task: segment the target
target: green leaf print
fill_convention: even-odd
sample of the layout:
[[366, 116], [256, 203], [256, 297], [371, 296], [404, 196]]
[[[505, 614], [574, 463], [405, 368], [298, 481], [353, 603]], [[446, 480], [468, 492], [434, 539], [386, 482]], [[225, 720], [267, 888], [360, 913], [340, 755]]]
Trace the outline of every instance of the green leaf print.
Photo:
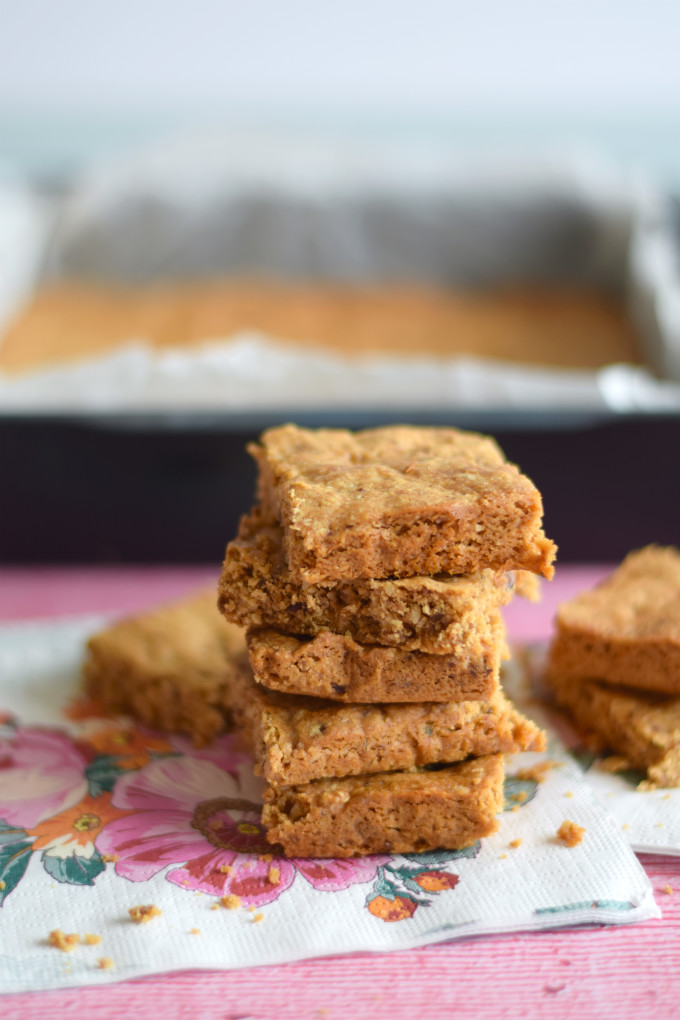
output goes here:
[[72, 854], [63, 858], [43, 853], [42, 860], [46, 871], [54, 878], [61, 883], [94, 886], [94, 880], [106, 867], [100, 855], [95, 851], [91, 857], [83, 857]]
[[536, 795], [538, 787], [538, 782], [534, 779], [519, 779], [509, 775], [505, 780], [504, 787], [504, 811], [510, 811], [518, 807], [526, 806]]
[[5, 820], [0, 820], [0, 906], [2, 906], [6, 897], [16, 887], [26, 871], [31, 854], [32, 842], [25, 830], [11, 826]]

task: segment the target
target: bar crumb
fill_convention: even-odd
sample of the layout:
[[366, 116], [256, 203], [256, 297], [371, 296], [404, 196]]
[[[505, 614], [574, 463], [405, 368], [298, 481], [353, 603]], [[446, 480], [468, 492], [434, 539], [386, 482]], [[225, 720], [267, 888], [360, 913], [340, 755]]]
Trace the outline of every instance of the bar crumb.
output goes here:
[[232, 865], [222, 864], [219, 869], [220, 873], [227, 875], [230, 875], [233, 871]]
[[200, 935], [201, 933], [200, 929], [196, 927], [194, 927], [190, 929], [189, 934], [194, 935]]
[[223, 907], [230, 910], [237, 909], [241, 907], [241, 898], [234, 894], [229, 894], [222, 897], [220, 901]]
[[547, 773], [554, 768], [562, 767], [560, 762], [549, 760], [548, 761], [540, 762], [533, 766], [519, 771], [515, 774], [516, 778], [522, 780], [533, 780], [539, 783], [544, 781]]
[[258, 923], [263, 921], [265, 916], [261, 913], [255, 913], [252, 919], [254, 923]]
[[519, 848], [522, 844], [522, 839], [520, 838], [516, 838], [518, 839], [512, 840], [508, 845], [512, 848]]
[[280, 883], [280, 868], [276, 867], [270, 867], [267, 876], [269, 884], [273, 886], [278, 886]]
[[671, 896], [675, 893], [674, 892], [673, 888], [668, 884], [664, 886], [662, 891], [667, 895]]
[[569, 820], [565, 820], [560, 826], [556, 834], [557, 840], [564, 845], [571, 848], [577, 846], [582, 842], [583, 836], [586, 831], [585, 828]]
[[110, 970], [114, 969], [115, 965], [114, 960], [110, 957], [102, 957], [97, 960], [97, 967], [102, 970]]
[[102, 940], [102, 936], [97, 934], [91, 933], [85, 933], [81, 938], [81, 942], [86, 945], [96, 945], [100, 944]]
[[119, 855], [116, 853], [112, 854], [104, 854], [100, 857], [104, 863], [116, 863], [119, 859]]
[[48, 941], [50, 946], [58, 949], [64, 952], [72, 952], [80, 942], [80, 936], [76, 933], [66, 934], [60, 929], [54, 929], [49, 934]]
[[2, 891], [6, 888], [6, 884], [4, 880], [0, 880], [0, 891]]
[[135, 924], [147, 923], [156, 917], [160, 916], [162, 912], [156, 905], [149, 904], [147, 905], [140, 905], [130, 908], [128, 912], [131, 919]]

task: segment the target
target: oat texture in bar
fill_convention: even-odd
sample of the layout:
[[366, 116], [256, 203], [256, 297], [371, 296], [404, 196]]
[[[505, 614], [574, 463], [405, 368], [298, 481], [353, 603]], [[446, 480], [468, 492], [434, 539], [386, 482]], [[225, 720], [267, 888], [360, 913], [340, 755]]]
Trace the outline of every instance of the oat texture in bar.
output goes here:
[[275, 787], [309, 782], [316, 779], [404, 769], [435, 763], [460, 761], [470, 756], [544, 749], [544, 733], [512, 706], [500, 691], [485, 701], [405, 704], [351, 705], [266, 691], [243, 671], [233, 682], [231, 709], [236, 725], [243, 730], [254, 751], [256, 769]]
[[497, 827], [497, 815], [503, 804], [503, 755], [495, 754], [433, 771], [423, 769], [340, 779], [327, 779], [283, 789], [266, 788], [263, 819], [269, 842], [281, 845], [289, 857], [346, 857], [378, 853], [409, 853], [440, 849], [462, 849], [493, 833]]
[[582, 593], [558, 608], [556, 634], [550, 650], [549, 670], [559, 676], [598, 680], [612, 684], [680, 695], [680, 551], [670, 547], [649, 546], [629, 555], [612, 575], [595, 589]]
[[188, 733], [196, 744], [207, 743], [225, 728], [229, 714], [227, 693], [231, 688], [234, 672], [247, 667], [244, 634], [241, 629], [225, 621], [217, 610], [215, 589], [209, 589], [182, 601], [120, 621], [89, 640], [84, 673], [87, 692], [107, 711], [129, 714], [151, 728]]
[[490, 698], [498, 688], [501, 657], [506, 654], [505, 631], [500, 614], [496, 613], [489, 623], [495, 632], [495, 643], [477, 642], [460, 650], [460, 654], [430, 654], [393, 647], [359, 644], [349, 635], [324, 631], [313, 637], [305, 638], [288, 635], [272, 629], [252, 629], [246, 632], [249, 655], [255, 679], [264, 686], [281, 692], [352, 703], [377, 703], [437, 701], [478, 701]]
[[265, 516], [282, 524], [287, 565], [300, 579], [310, 583], [347, 579], [471, 573], [486, 568], [498, 570], [525, 569], [551, 578], [556, 547], [543, 533], [541, 495], [531, 481], [505, 459], [494, 439], [450, 428], [394, 426], [353, 433], [343, 430], [309, 430], [290, 425], [269, 430], [251, 450], [259, 466], [259, 497]]

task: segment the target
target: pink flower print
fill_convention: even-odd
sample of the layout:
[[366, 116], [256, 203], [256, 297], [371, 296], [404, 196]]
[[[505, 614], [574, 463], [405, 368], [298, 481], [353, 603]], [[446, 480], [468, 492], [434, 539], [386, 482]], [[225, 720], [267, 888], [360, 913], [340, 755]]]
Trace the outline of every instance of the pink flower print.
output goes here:
[[84, 772], [86, 765], [86, 759], [65, 734], [35, 728], [17, 729], [11, 739], [0, 739], [0, 818], [13, 826], [30, 829], [42, 821], [77, 804], [87, 794], [87, 782]]
[[214, 896], [237, 895], [246, 906], [259, 906], [272, 902], [291, 886], [298, 870], [315, 888], [331, 891], [372, 880], [385, 857], [348, 861], [290, 860], [273, 856], [260, 821], [261, 805], [244, 798], [236, 763], [226, 753], [222, 759], [225, 769], [218, 766], [212, 756], [194, 751], [182, 757], [157, 760], [137, 773], [126, 774], [117, 781], [111, 804], [130, 813], [108, 824], [96, 838], [98, 853], [117, 857], [116, 873], [132, 881], [146, 881], [169, 865], [180, 865], [170, 870], [166, 878], [175, 885]]

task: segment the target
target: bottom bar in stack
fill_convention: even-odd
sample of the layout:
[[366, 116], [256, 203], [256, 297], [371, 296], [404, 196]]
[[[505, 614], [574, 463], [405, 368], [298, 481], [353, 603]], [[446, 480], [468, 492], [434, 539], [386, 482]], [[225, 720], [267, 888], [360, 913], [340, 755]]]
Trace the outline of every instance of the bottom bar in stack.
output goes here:
[[286, 788], [267, 787], [262, 818], [269, 842], [280, 844], [289, 857], [347, 857], [379, 853], [423, 852], [440, 848], [462, 849], [495, 832], [498, 826], [496, 815], [503, 809], [503, 755], [493, 754], [435, 770], [425, 769], [321, 780]]

